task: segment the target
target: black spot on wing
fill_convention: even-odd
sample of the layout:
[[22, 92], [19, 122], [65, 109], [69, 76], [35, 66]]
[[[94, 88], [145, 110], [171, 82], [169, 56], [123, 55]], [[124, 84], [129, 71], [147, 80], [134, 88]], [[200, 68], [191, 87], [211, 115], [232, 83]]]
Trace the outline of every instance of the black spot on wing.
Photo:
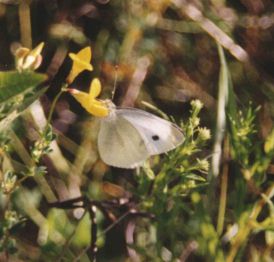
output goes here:
[[157, 141], [161, 138], [157, 135], [153, 135], [152, 138], [153, 141]]

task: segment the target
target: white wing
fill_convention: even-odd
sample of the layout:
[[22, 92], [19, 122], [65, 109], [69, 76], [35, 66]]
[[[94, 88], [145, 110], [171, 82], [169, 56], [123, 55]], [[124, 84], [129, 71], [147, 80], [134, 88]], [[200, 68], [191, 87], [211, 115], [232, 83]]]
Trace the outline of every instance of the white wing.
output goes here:
[[154, 155], [163, 153], [172, 150], [183, 142], [184, 136], [180, 128], [172, 123], [156, 116], [145, 111], [132, 108], [118, 108], [114, 111], [116, 111], [117, 118], [123, 118], [127, 120], [136, 128], [143, 139], [149, 155]]
[[122, 117], [116, 117], [116, 110], [114, 110], [113, 115], [102, 119], [98, 136], [98, 147], [99, 153], [102, 159], [106, 164], [122, 168], [134, 168], [141, 165], [149, 157], [149, 153], [146, 147], [142, 137], [139, 133], [137, 129], [133, 127], [129, 121]]

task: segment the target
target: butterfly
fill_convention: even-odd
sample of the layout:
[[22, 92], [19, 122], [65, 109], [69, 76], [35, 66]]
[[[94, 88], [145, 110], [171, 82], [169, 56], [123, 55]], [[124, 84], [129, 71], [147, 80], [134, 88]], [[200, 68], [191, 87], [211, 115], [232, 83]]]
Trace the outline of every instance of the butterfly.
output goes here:
[[184, 141], [184, 135], [181, 129], [176, 125], [170, 122], [152, 114], [142, 110], [134, 108], [121, 108], [117, 107], [109, 100], [100, 100], [96, 99], [101, 91], [101, 85], [99, 79], [95, 78], [91, 83], [89, 93], [83, 92], [76, 89], [69, 88], [68, 90], [81, 105], [91, 114], [100, 118], [100, 127], [98, 137], [98, 148], [101, 159], [107, 164], [115, 167], [132, 169], [141, 166], [150, 156], [165, 153], [179, 146]]

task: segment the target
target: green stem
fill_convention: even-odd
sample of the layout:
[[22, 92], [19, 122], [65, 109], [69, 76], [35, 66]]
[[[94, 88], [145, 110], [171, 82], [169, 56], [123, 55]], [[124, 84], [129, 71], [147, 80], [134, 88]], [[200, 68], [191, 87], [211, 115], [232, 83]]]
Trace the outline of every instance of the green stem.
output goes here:
[[52, 103], [52, 106], [51, 106], [47, 121], [47, 126], [49, 125], [52, 119], [53, 112], [55, 108], [56, 104], [60, 97], [62, 93], [66, 91], [67, 86], [65, 84], [65, 86], [61, 88], [60, 92], [56, 95]]
[[228, 137], [226, 137], [224, 143], [224, 159], [225, 163], [224, 163], [222, 172], [221, 177], [221, 184], [220, 201], [218, 214], [217, 227], [217, 232], [219, 236], [222, 234], [224, 226], [225, 213], [226, 207], [227, 198], [228, 178], [228, 163], [227, 163], [229, 156], [229, 144]]

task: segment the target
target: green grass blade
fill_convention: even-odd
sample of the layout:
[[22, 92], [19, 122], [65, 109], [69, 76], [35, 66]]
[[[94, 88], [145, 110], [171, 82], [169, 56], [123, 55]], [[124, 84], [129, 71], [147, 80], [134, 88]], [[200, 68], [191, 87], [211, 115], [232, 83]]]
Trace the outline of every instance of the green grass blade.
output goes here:
[[219, 171], [222, 152], [222, 142], [224, 137], [226, 125], [226, 106], [228, 99], [228, 92], [229, 94], [228, 87], [229, 83], [228, 76], [228, 70], [224, 52], [221, 46], [218, 43], [218, 50], [221, 66], [219, 78], [219, 88], [218, 97], [217, 110], [216, 129], [214, 145], [213, 149], [212, 166], [212, 175], [213, 177], [217, 177], [219, 175]]

